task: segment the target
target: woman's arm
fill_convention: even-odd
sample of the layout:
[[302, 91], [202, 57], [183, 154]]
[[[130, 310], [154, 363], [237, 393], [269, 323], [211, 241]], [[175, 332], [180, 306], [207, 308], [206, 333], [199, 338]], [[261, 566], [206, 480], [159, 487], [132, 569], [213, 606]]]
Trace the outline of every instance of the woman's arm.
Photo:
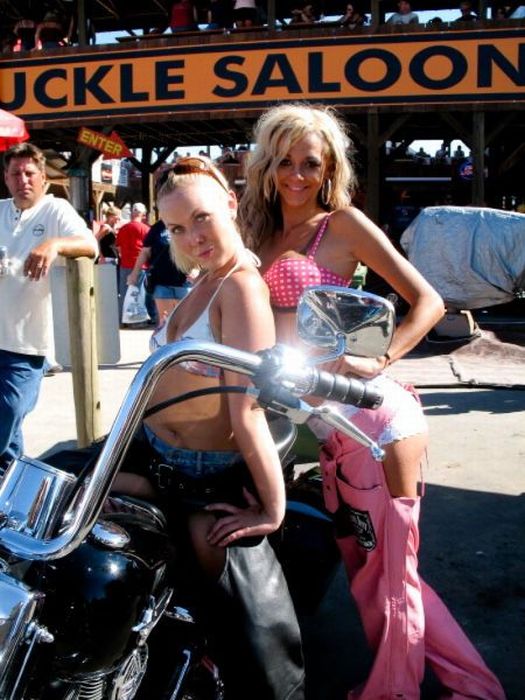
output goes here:
[[96, 238], [99, 241], [105, 236], [109, 229], [108, 223], [101, 223], [94, 221], [93, 224], [93, 231]]
[[389, 363], [399, 359], [415, 347], [444, 314], [444, 305], [440, 296], [408, 260], [397, 251], [382, 231], [356, 207], [334, 213], [331, 224], [340, 252], [349, 255], [372, 269], [386, 281], [409, 305], [410, 309], [396, 329], [387, 357], [371, 358], [357, 358], [346, 356], [347, 371], [351, 369], [358, 375], [367, 377], [374, 376], [384, 369]]
[[[252, 398], [242, 394], [230, 394], [228, 400], [231, 424], [237, 445], [249, 469], [257, 491], [258, 502], [248, 497], [248, 508], [237, 508], [227, 504], [218, 504], [209, 509], [226, 510], [230, 515], [219, 519], [212, 529], [209, 539], [212, 544], [226, 545], [242, 537], [266, 535], [276, 530], [282, 522], [285, 510], [285, 490], [280, 460], [263, 411]], [[275, 342], [274, 323], [266, 286], [258, 274], [248, 270], [235, 273], [224, 285], [220, 293], [221, 339], [224, 344], [246, 351], [253, 352], [273, 346]], [[250, 385], [247, 376], [226, 372], [226, 384]]]
[[137, 258], [134, 266], [131, 272], [127, 278], [127, 284], [135, 286], [137, 285], [137, 281], [143, 266], [145, 264], [150, 260], [151, 256], [151, 248], [147, 247], [143, 247], [140, 252]]

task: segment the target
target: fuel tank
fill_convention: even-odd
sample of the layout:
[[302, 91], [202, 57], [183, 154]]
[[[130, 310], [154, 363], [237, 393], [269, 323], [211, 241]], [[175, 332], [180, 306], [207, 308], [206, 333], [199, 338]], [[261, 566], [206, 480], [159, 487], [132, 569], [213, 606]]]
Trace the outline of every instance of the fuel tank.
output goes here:
[[148, 615], [163, 599], [169, 586], [169, 572], [175, 560], [175, 550], [160, 519], [151, 515], [147, 508], [127, 509], [101, 517], [88, 538], [70, 555], [55, 561], [33, 563], [24, 579], [27, 584], [46, 595], [41, 621], [54, 636], [53, 664], [59, 673], [65, 677], [87, 674], [114, 666], [137, 643], [139, 631], [133, 629], [138, 625], [143, 628]]

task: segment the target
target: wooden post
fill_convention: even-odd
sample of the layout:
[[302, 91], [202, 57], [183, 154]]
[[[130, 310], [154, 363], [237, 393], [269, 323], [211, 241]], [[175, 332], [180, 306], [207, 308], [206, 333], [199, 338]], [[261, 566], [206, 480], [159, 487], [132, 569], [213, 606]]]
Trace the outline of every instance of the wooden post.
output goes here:
[[86, 47], [89, 43], [88, 39], [87, 22], [86, 9], [85, 4], [85, 0], [78, 0], [77, 9], [77, 28], [79, 43], [79, 47]]
[[371, 7], [371, 28], [375, 33], [380, 23], [384, 22], [384, 13], [383, 9], [380, 5], [380, 0], [371, 0], [370, 9]]
[[158, 218], [156, 208], [155, 185], [155, 174], [151, 171], [148, 175], [149, 182], [148, 193], [149, 200], [145, 201], [144, 203], [147, 208], [148, 212], [148, 219], [147, 223], [152, 224], [156, 222]]
[[276, 16], [276, 0], [268, 0], [267, 5], [267, 25], [269, 30], [274, 30], [276, 25], [275, 26]]
[[485, 206], [485, 160], [484, 156], [485, 146], [485, 116], [484, 112], [474, 112], [473, 117], [473, 130], [471, 154], [473, 168], [472, 191], [472, 204], [475, 206]]
[[95, 319], [94, 266], [91, 258], [66, 259], [66, 272], [70, 349], [77, 432], [77, 442], [79, 447], [85, 447], [101, 436], [101, 406], [99, 394], [96, 326]]
[[367, 118], [367, 157], [368, 161], [367, 174], [366, 209], [366, 213], [375, 223], [379, 225], [379, 214], [380, 167], [379, 160], [380, 156], [379, 133], [379, 117], [377, 109], [370, 109]]
[[147, 208], [151, 198], [150, 183], [150, 178], [149, 176], [152, 171], [152, 158], [153, 150], [151, 146], [142, 147], [141, 187], [141, 201]]

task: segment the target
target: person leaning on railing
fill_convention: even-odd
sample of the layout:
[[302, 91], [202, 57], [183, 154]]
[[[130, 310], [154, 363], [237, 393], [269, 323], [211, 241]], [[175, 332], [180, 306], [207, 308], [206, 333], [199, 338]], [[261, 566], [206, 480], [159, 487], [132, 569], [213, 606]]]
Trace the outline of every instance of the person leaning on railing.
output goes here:
[[48, 12], [37, 26], [35, 36], [36, 47], [45, 49], [61, 47], [67, 45], [66, 32], [59, 16], [52, 12]]
[[299, 7], [291, 10], [291, 24], [314, 24], [318, 22], [318, 18], [315, 12], [312, 4], [306, 3]]
[[66, 200], [46, 193], [46, 163], [43, 151], [28, 142], [10, 147], [4, 154], [4, 175], [7, 188], [11, 196], [0, 200], [0, 245], [4, 247], [4, 263], [0, 272], [0, 298], [2, 302], [0, 320], [0, 470], [23, 453], [23, 440], [22, 425], [27, 414], [32, 411], [37, 402], [46, 359], [53, 351], [50, 271], [57, 258], [96, 257], [98, 250], [96, 239], [72, 205]]
[[177, 0], [171, 5], [170, 22], [170, 28], [173, 33], [198, 30], [197, 15], [197, 10], [192, 0]]
[[353, 29], [357, 27], [362, 26], [366, 23], [367, 19], [365, 15], [352, 3], [347, 3], [346, 8], [344, 15], [340, 17], [339, 22], [340, 25], [348, 28]]
[[387, 20], [387, 24], [415, 24], [419, 23], [419, 18], [417, 14], [412, 11], [410, 3], [408, 0], [400, 0], [397, 4], [398, 10]]

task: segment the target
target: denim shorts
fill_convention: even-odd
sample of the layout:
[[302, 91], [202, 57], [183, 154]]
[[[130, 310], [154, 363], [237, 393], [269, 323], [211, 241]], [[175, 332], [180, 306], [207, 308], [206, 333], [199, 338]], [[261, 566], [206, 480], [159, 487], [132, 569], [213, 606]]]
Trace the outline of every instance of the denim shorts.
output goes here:
[[182, 474], [198, 479], [203, 477], [216, 475], [225, 472], [232, 467], [243, 463], [242, 455], [237, 451], [203, 451], [193, 450], [171, 446], [159, 438], [148, 426], [144, 424], [144, 431], [148, 441], [153, 449], [162, 457], [163, 462]]
[[155, 285], [153, 296], [154, 299], [183, 299], [189, 292], [191, 288], [190, 286], [182, 286], [182, 287], [162, 285]]

